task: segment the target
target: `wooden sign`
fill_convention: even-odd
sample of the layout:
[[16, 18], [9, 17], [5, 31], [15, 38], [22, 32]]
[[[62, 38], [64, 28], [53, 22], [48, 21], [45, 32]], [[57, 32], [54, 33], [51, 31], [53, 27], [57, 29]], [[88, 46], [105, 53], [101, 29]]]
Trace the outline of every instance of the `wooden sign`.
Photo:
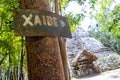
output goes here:
[[65, 37], [69, 38], [73, 37], [71, 35], [70, 28], [67, 21], [65, 17], [61, 16], [51, 12], [36, 10], [28, 10], [18, 9], [20, 10], [15, 10], [14, 13], [14, 23], [15, 35], [20, 36], [42, 36], [57, 37]]

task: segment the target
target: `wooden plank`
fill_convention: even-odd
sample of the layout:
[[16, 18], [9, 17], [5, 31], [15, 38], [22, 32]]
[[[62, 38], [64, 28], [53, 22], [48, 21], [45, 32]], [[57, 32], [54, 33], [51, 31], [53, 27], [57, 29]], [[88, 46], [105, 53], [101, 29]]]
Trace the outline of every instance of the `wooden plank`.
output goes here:
[[14, 13], [14, 17], [15, 35], [18, 36], [42, 36], [57, 37], [61, 37], [72, 38], [69, 25], [65, 17], [61, 16], [51, 12], [46, 11], [34, 10], [30, 10], [18, 9], [20, 10], [15, 10]]

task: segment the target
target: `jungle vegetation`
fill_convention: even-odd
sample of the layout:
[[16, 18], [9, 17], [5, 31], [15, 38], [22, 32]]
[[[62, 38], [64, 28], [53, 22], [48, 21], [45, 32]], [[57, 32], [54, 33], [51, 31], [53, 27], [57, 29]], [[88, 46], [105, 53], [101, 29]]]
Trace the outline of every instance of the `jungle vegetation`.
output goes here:
[[[60, 7], [61, 15], [66, 16], [71, 27], [71, 32], [73, 32], [76, 30], [76, 26], [81, 25], [81, 23], [85, 17], [86, 15], [87, 10], [85, 8], [84, 10], [84, 6], [87, 1], [90, 10], [89, 15], [91, 16], [91, 20], [93, 17], [97, 22], [96, 26], [90, 26], [93, 27], [89, 30], [90, 34], [100, 41], [106, 46], [108, 47], [112, 47], [113, 49], [119, 53], [120, 53], [120, 11], [120, 4], [116, 4], [115, 1], [116, 0], [60, 0]], [[21, 80], [20, 74], [26, 74], [27, 72], [27, 65], [26, 56], [25, 41], [25, 37], [19, 36], [15, 36], [14, 34], [13, 15], [13, 10], [18, 9], [19, 9], [19, 0], [1, 0], [0, 3], [0, 80], [7, 78], [8, 78], [12, 80], [14, 78]], [[66, 8], [68, 7], [70, 2], [73, 2], [71, 1], [76, 1], [81, 7], [82, 5], [82, 11], [76, 14], [71, 12], [65, 13]], [[54, 10], [54, 0], [50, 0], [51, 2], [52, 7], [50, 8]], [[5, 75], [2, 75], [3, 74]]]

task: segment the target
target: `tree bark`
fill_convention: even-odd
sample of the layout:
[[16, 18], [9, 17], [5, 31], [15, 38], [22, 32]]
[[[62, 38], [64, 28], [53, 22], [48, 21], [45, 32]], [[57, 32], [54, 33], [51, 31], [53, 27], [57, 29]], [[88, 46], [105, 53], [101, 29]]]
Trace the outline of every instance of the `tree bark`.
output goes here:
[[12, 62], [11, 57], [11, 52], [9, 50], [9, 61], [8, 74], [8, 78], [7, 76], [8, 79], [6, 80], [10, 80], [11, 76], [11, 72], [12, 66], [11, 68], [12, 64], [11, 66]]
[[0, 68], [0, 80], [2, 80], [2, 70]]
[[[60, 49], [62, 61], [64, 70], [65, 78], [65, 80], [70, 80], [70, 75], [69, 70], [67, 57], [66, 46], [66, 39], [61, 37], [62, 38], [58, 38]], [[59, 0], [55, 0], [55, 13], [58, 14], [59, 14]]]
[[66, 46], [66, 39], [64, 38], [59, 38], [59, 42], [61, 54], [62, 60], [64, 71], [65, 76], [65, 80], [70, 80], [70, 74], [69, 70], [67, 57]]
[[[60, 54], [60, 50], [59, 46], [58, 39], [57, 37], [26, 37], [26, 43], [27, 53], [28, 69], [28, 76], [29, 80], [65, 80], [64, 72], [63, 67], [63, 66]], [[41, 10], [50, 11], [50, 4], [49, 0], [22, 0], [20, 1], [21, 5], [21, 8], [26, 9], [37, 9]]]
[[13, 80], [18, 80], [17, 68], [18, 67], [13, 67]]
[[20, 80], [24, 80], [24, 78], [23, 73], [24, 75], [23, 70], [24, 58], [24, 40], [22, 35], [21, 40], [21, 44], [22, 42], [21, 47], [21, 54], [20, 67], [20, 77], [21, 75]]

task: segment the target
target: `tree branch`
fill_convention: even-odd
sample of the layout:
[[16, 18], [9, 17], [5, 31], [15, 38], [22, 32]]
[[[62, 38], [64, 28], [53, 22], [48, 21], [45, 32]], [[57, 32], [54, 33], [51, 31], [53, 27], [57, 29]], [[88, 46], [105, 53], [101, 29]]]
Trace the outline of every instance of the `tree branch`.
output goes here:
[[1, 65], [9, 53], [5, 53], [7, 54], [4, 56], [0, 62], [0, 67]]

